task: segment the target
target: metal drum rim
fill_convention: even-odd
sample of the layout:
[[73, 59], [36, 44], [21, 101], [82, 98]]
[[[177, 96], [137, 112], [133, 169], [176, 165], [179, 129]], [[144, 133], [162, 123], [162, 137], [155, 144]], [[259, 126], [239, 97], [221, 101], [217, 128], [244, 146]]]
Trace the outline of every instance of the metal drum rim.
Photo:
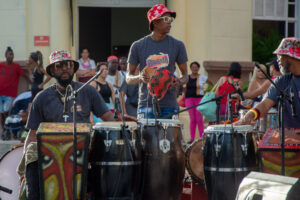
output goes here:
[[[185, 159], [186, 167], [190, 175], [194, 181], [202, 185], [205, 185], [205, 176], [204, 179], [202, 179], [196, 176], [192, 170], [191, 166], [189, 162], [189, 159], [192, 148], [195, 144], [199, 142], [203, 142], [204, 138], [199, 138], [196, 140], [190, 145], [188, 147], [186, 150], [185, 155]], [[204, 162], [203, 164], [203, 174], [204, 172]], [[203, 158], [204, 160], [204, 156], [203, 154]]]

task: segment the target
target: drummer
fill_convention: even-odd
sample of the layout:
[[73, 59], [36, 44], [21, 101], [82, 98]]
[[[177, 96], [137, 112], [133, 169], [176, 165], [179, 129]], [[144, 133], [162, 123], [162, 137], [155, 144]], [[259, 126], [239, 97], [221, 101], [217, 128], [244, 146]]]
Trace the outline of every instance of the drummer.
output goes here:
[[[172, 22], [173, 22], [176, 16], [176, 12], [169, 10], [164, 5], [158, 4], [150, 9], [147, 14], [149, 25], [150, 34], [133, 43], [130, 49], [128, 63], [128, 73], [126, 77], [127, 84], [135, 84], [141, 82], [139, 90], [138, 117], [145, 118], [155, 118], [154, 111], [152, 107], [152, 98], [155, 93], [162, 113], [156, 118], [171, 118], [170, 114], [177, 112], [179, 108], [176, 97], [176, 87], [184, 84], [188, 81], [187, 68], [187, 55], [184, 43], [168, 35], [170, 31]], [[178, 64], [182, 77], [178, 79], [174, 77], [175, 66], [175, 62]], [[140, 66], [140, 75], [135, 75], [135, 72], [138, 65]]]
[[[63, 110], [66, 87], [70, 84], [72, 85], [74, 89], [78, 89], [83, 84], [81, 83], [72, 81], [74, 74], [78, 69], [79, 63], [71, 59], [70, 52], [62, 50], [52, 52], [50, 56], [50, 65], [47, 66], [46, 70], [48, 74], [55, 78], [57, 83], [39, 93], [33, 101], [26, 127], [30, 130], [25, 142], [24, 153], [25, 151], [26, 167], [22, 170], [19, 166], [19, 174], [24, 176], [24, 169], [25, 171], [27, 195], [27, 200], [40, 199], [39, 179], [36, 146], [37, 137], [36, 132], [41, 122], [72, 122], [73, 120], [71, 108], [71, 102], [68, 109], [70, 114], [66, 117], [63, 117]], [[94, 87], [87, 85], [78, 93], [77, 100], [77, 113], [76, 117], [78, 121], [76, 122], [89, 122], [90, 112], [99, 117], [104, 121], [114, 121], [113, 114], [108, 109], [103, 99]]]
[[[275, 82], [280, 89], [286, 92], [288, 96], [294, 95], [294, 101], [293, 101], [297, 115], [297, 117], [292, 117], [292, 107], [286, 99], [285, 104], [284, 120], [286, 128], [300, 128], [300, 64], [300, 40], [296, 38], [284, 38], [277, 49], [273, 52], [277, 55], [280, 69], [283, 75], [277, 78]], [[251, 124], [254, 121], [265, 115], [271, 107], [278, 103], [278, 98], [280, 94], [278, 90], [272, 85], [269, 89], [265, 98], [245, 115], [242, 119], [235, 123], [235, 125]]]

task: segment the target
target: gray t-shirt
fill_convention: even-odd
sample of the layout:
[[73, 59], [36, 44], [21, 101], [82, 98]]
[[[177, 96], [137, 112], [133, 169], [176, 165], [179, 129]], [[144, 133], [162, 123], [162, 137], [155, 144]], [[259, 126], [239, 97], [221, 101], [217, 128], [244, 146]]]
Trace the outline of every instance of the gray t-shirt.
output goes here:
[[[291, 90], [294, 94], [294, 101], [296, 110], [298, 117], [296, 118], [292, 117], [292, 110], [291, 106], [288, 101], [285, 101], [285, 113], [284, 117], [285, 125], [286, 128], [300, 128], [300, 76], [294, 76], [290, 73], [283, 75], [279, 77], [274, 81], [280, 89], [286, 92], [289, 97], [291, 97]], [[267, 93], [266, 98], [270, 99], [276, 103], [278, 103], [278, 98], [280, 94], [276, 88], [272, 85], [269, 89]]]
[[[55, 84], [40, 92], [33, 101], [28, 120], [25, 128], [37, 130], [41, 122], [65, 122], [63, 116], [63, 112], [64, 104], [59, 93], [57, 92]], [[90, 123], [90, 112], [93, 112], [97, 117], [101, 117], [105, 113], [109, 111], [103, 99], [99, 93], [95, 88], [90, 85], [86, 85], [82, 90], [80, 90], [77, 96], [77, 109], [76, 122]], [[69, 103], [69, 117], [67, 118], [67, 122], [73, 122], [73, 101]], [[73, 82], [73, 88], [78, 89], [83, 84], [78, 82]]]
[[126, 80], [125, 82], [124, 80], [123, 83], [120, 89], [119, 90], [120, 92], [124, 92], [125, 93], [127, 98], [125, 103], [126, 107], [127, 114], [134, 116], [137, 116], [138, 97], [138, 84], [127, 84]]
[[[130, 49], [128, 62], [133, 65], [137, 66], [140, 65], [140, 72], [146, 67], [147, 63], [149, 67], [157, 67], [163, 69], [167, 69], [173, 74], [175, 70], [175, 62], [179, 65], [187, 62], [188, 59], [184, 43], [168, 35], [167, 34], [166, 38], [160, 41], [154, 41], [149, 35], [133, 43]], [[178, 107], [176, 96], [176, 88], [169, 88], [165, 96], [158, 102], [161, 107]], [[148, 94], [147, 84], [141, 82], [139, 89], [139, 103], [138, 107], [143, 107], [147, 106], [147, 96], [149, 96], [148, 101], [148, 107], [152, 106], [152, 98], [150, 94]]]

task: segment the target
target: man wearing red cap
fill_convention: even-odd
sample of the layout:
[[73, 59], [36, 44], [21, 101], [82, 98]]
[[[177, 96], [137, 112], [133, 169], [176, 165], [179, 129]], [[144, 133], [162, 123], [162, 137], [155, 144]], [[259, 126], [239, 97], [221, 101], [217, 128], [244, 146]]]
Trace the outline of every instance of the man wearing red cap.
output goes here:
[[[19, 169], [19, 174], [22, 176], [25, 170], [27, 193], [27, 200], [40, 199], [37, 154], [36, 150], [37, 148], [37, 139], [36, 132], [41, 122], [73, 122], [72, 111], [73, 102], [70, 102], [68, 108], [69, 113], [67, 117], [63, 116], [65, 93], [67, 87], [70, 83], [75, 91], [82, 86], [82, 83], [72, 81], [74, 75], [79, 67], [79, 63], [73, 60], [69, 52], [61, 50], [52, 52], [50, 56], [50, 65], [47, 66], [46, 70], [48, 74], [56, 79], [57, 83], [40, 92], [33, 101], [32, 105], [26, 126], [29, 130], [29, 133], [26, 139], [24, 147], [25, 156], [26, 164], [25, 162], [26, 169]], [[86, 85], [77, 95], [77, 112], [76, 116], [77, 122], [82, 122], [86, 123], [90, 122], [90, 114], [92, 111], [95, 116], [99, 117], [104, 121], [114, 121], [113, 114], [108, 109], [103, 99], [95, 88], [90, 85]]]
[[[294, 104], [296, 112], [298, 116], [293, 118], [292, 113], [292, 107], [285, 99], [285, 108], [284, 119], [286, 128], [300, 128], [300, 40], [297, 38], [284, 38], [278, 48], [274, 52], [274, 54], [277, 54], [280, 69], [283, 75], [277, 78], [275, 82], [280, 89], [286, 92], [289, 97], [294, 96]], [[269, 89], [265, 98], [245, 115], [241, 120], [235, 123], [235, 125], [250, 124], [257, 119], [264, 116], [268, 111], [271, 107], [275, 106], [278, 102], [279, 91], [272, 85]]]
[[120, 88], [122, 83], [124, 80], [123, 76], [121, 74], [118, 70], [119, 64], [118, 57], [114, 56], [110, 56], [107, 58], [108, 68], [108, 75], [106, 79], [107, 81], [108, 82], [113, 85], [114, 89], [116, 90]]
[[[139, 94], [138, 117], [144, 117], [155, 118], [152, 106], [152, 99], [149, 93], [153, 96], [154, 94], [159, 99], [158, 103], [161, 109], [161, 113], [157, 118], [171, 118], [167, 116], [178, 110], [178, 105], [176, 99], [176, 87], [180, 84], [182, 85], [186, 83], [188, 79], [187, 72], [187, 55], [185, 45], [180, 41], [168, 35], [171, 28], [171, 24], [176, 17], [176, 13], [168, 9], [163, 5], [157, 4], [148, 11], [147, 15], [149, 22], [149, 28], [152, 33], [133, 43], [130, 49], [128, 64], [128, 73], [126, 80], [128, 84], [134, 84], [143, 81], [140, 85]], [[177, 63], [182, 74], [182, 78], [178, 79], [174, 77], [175, 63]], [[139, 64], [141, 75], [135, 76], [135, 70]], [[144, 115], [148, 112], [148, 116]]]

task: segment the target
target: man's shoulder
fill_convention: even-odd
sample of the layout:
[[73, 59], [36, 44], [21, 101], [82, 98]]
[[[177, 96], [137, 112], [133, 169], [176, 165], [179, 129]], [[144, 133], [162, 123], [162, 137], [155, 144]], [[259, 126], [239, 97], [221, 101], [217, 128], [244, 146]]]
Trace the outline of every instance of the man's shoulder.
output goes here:
[[148, 39], [149, 41], [150, 35], [147, 35], [143, 37], [138, 40], [135, 41], [135, 43], [134, 41], [132, 45], [135, 46], [140, 46], [144, 44]]
[[180, 45], [184, 45], [184, 43], [180, 40], [173, 37], [169, 35], [167, 35], [168, 39], [172, 41], [176, 44]]
[[291, 73], [287, 73], [285, 74], [284, 74], [280, 76], [277, 78], [276, 77], [275, 83], [281, 83], [279, 84], [289, 83], [290, 79], [291, 81], [292, 75]]

